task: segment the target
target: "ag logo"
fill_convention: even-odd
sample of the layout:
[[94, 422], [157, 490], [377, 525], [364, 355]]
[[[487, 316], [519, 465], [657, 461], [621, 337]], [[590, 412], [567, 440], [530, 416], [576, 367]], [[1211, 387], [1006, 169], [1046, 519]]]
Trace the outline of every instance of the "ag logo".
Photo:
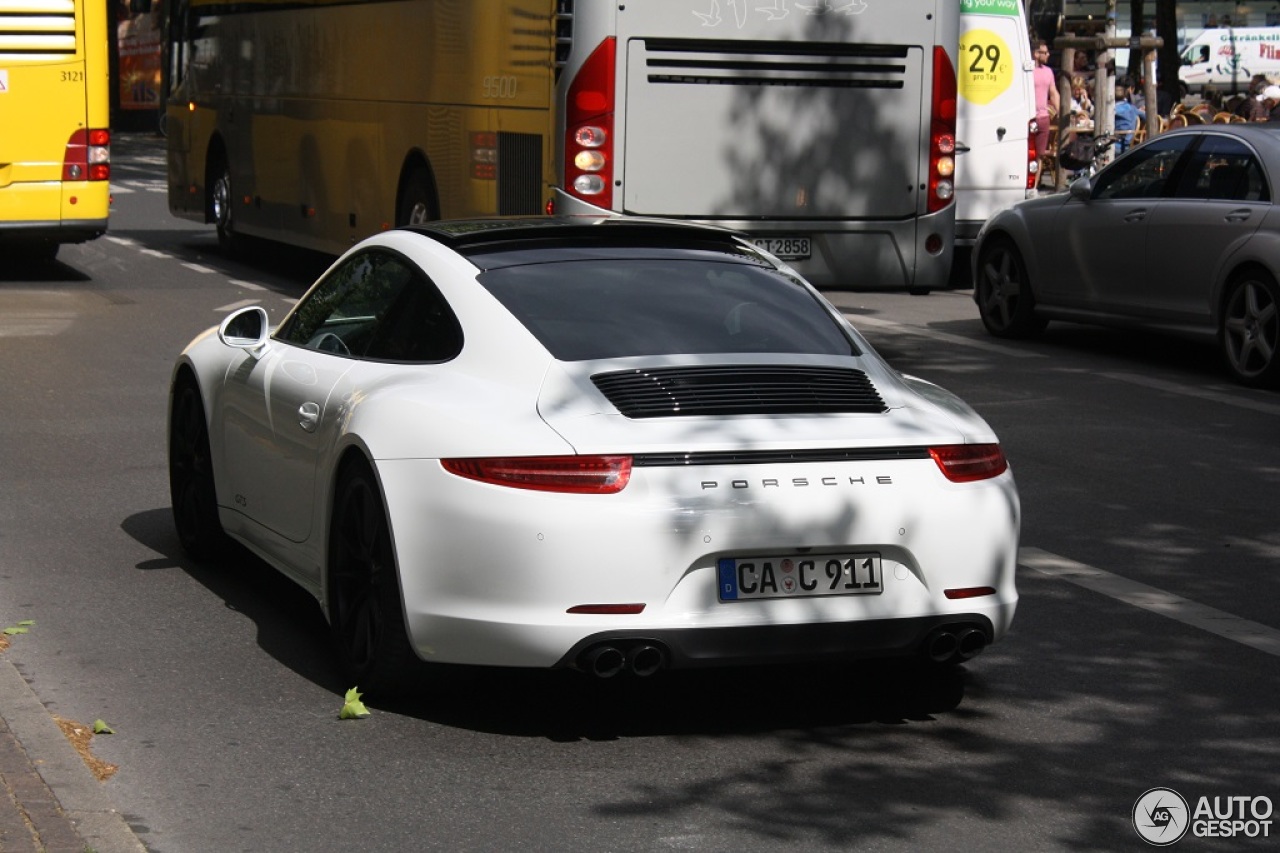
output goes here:
[[1186, 834], [1190, 824], [1190, 815], [1186, 800], [1174, 790], [1167, 788], [1154, 788], [1145, 792], [1136, 802], [1133, 809], [1132, 820], [1135, 829], [1142, 839], [1155, 846], [1166, 846], [1174, 844]]

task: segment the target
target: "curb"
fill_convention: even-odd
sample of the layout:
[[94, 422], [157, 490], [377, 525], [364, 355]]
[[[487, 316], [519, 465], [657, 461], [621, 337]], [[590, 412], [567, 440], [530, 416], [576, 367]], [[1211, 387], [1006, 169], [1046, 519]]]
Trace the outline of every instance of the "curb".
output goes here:
[[[0, 719], [12, 734], [29, 762], [32, 773], [24, 780], [15, 780], [12, 793], [41, 837], [47, 841], [67, 838], [69, 833], [96, 853], [144, 853], [146, 849], [111, 805], [107, 794], [22, 676], [6, 656], [0, 655]], [[46, 789], [34, 783], [37, 773]], [[4, 799], [0, 797], [0, 808], [4, 808]], [[46, 849], [55, 849], [52, 843]]]

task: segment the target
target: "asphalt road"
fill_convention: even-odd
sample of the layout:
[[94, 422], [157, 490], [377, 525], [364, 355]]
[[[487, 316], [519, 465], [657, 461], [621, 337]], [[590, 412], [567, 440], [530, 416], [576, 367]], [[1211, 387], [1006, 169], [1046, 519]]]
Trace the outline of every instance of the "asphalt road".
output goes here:
[[[828, 293], [896, 366], [957, 391], [996, 427], [1014, 467], [1024, 506], [1019, 612], [1010, 635], [947, 681], [932, 685], [875, 667], [722, 672], [600, 684], [552, 674], [463, 670], [361, 721], [338, 721], [343, 693], [314, 601], [244, 554], [208, 568], [189, 563], [178, 548], [168, 508], [165, 438], [166, 385], [174, 356], [189, 339], [240, 303], [259, 302], [278, 320], [326, 259], [274, 248], [245, 261], [223, 258], [210, 229], [170, 218], [165, 209], [162, 151], [150, 139], [117, 141], [112, 232], [40, 269], [0, 269], [0, 627], [35, 619], [6, 653], [50, 712], [79, 721], [106, 720], [117, 734], [94, 738], [93, 753], [120, 768], [101, 788], [149, 851], [550, 850], [1145, 850], [1130, 813], [1149, 788], [1171, 787], [1195, 810], [1201, 798], [1280, 798], [1280, 537], [1274, 516], [1280, 475], [1280, 395], [1233, 387], [1210, 347], [1147, 335], [1054, 324], [1039, 342], [1001, 344], [984, 335], [967, 290], [928, 295], [842, 291]], [[1266, 850], [1274, 840], [1186, 837], [1191, 849]]]

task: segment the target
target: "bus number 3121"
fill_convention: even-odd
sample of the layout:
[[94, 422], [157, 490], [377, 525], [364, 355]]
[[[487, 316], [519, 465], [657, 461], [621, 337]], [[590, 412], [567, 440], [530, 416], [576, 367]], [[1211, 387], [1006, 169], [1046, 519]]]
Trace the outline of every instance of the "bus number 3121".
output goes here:
[[512, 99], [517, 98], [518, 78], [514, 76], [500, 76], [492, 75], [483, 77], [483, 83], [484, 98], [493, 99]]

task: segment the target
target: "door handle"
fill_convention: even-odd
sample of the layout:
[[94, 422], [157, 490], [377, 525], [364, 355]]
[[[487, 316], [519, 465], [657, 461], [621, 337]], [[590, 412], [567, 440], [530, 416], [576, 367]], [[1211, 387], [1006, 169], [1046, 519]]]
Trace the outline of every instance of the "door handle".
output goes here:
[[1234, 210], [1225, 215], [1225, 221], [1230, 222], [1243, 222], [1250, 218], [1252, 211], [1249, 209], [1237, 209], [1239, 210]]
[[1132, 211], [1131, 211], [1124, 216], [1124, 221], [1129, 222], [1136, 222], [1144, 220], [1147, 214], [1147, 209], [1137, 209]]
[[320, 418], [320, 409], [319, 405], [313, 402], [302, 403], [298, 411], [299, 424], [300, 428], [309, 433], [313, 432], [317, 429]]

